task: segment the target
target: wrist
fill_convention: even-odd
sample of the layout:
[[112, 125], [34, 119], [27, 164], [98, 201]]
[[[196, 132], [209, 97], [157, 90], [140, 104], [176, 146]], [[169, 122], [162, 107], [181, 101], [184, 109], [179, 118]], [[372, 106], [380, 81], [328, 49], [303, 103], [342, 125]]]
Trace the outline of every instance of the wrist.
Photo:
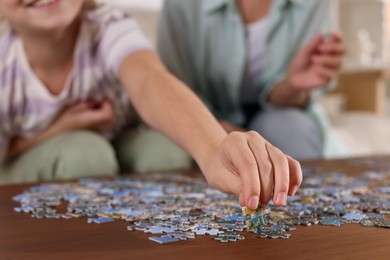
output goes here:
[[274, 86], [272, 91], [270, 92], [268, 100], [271, 103], [278, 106], [304, 106], [308, 99], [310, 93], [306, 90], [302, 90], [290, 79], [289, 75]]
[[217, 152], [220, 148], [224, 139], [226, 138], [227, 134], [221, 127], [222, 130], [220, 134], [215, 136], [212, 138], [204, 139], [204, 141], [200, 147], [200, 148], [196, 154], [194, 154], [194, 158], [202, 171], [204, 173], [208, 172], [207, 170], [207, 166], [210, 161], [215, 159], [212, 159]]

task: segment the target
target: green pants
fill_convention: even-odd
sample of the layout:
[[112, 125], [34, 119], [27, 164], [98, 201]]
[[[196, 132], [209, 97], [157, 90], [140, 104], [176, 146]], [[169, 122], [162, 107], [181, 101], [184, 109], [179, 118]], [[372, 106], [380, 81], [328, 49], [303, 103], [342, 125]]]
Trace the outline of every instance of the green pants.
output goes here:
[[192, 166], [192, 160], [186, 153], [161, 134], [152, 130], [135, 130], [130, 132], [125, 133], [112, 143], [111, 143], [99, 134], [89, 131], [80, 131], [65, 133], [52, 138], [25, 152], [14, 160], [4, 165], [0, 165], [0, 185], [29, 182], [71, 179], [86, 177], [113, 176], [121, 172], [138, 172], [161, 171], [188, 168]]

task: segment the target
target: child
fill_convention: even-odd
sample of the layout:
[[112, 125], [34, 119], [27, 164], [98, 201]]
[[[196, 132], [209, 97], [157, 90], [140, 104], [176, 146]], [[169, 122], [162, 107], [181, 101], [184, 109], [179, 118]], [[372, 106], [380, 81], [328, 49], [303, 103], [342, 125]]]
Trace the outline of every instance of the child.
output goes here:
[[[132, 17], [121, 11], [104, 6], [91, 8], [85, 0], [2, 0], [0, 4], [0, 12], [12, 28], [3, 38], [0, 44], [1, 61], [0, 68], [0, 143], [1, 151], [0, 182], [7, 183], [21, 176], [29, 176], [30, 172], [12, 172], [12, 168], [23, 160], [35, 161], [29, 166], [33, 169], [39, 165], [37, 178], [73, 178], [79, 175], [93, 175], [104, 167], [108, 158], [115, 158], [111, 152], [99, 152], [111, 146], [109, 142], [128, 126], [135, 122], [135, 110], [147, 124], [163, 133], [186, 150], [197, 162], [210, 186], [223, 191], [239, 195], [241, 205], [256, 209], [259, 203], [266, 206], [272, 195], [276, 205], [284, 205], [288, 194], [293, 195], [299, 187], [302, 177], [299, 163], [283, 153], [254, 132], [234, 132], [228, 135], [197, 97], [165, 69]], [[49, 177], [39, 176], [43, 171], [56, 173]], [[84, 164], [88, 165], [88, 172], [82, 171]]]

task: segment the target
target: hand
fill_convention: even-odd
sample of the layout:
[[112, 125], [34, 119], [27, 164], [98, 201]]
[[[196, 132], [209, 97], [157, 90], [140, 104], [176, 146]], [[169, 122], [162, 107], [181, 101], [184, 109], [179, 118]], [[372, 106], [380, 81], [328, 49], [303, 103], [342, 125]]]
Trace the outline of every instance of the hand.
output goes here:
[[342, 37], [336, 33], [332, 33], [326, 40], [324, 35], [319, 35], [316, 37], [304, 47], [300, 49], [290, 64], [287, 75], [287, 82], [293, 90], [309, 90], [324, 86], [330, 82], [338, 72], [341, 67], [346, 50]]
[[246, 131], [246, 130], [242, 128], [232, 124], [226, 121], [220, 120], [219, 122], [220, 124], [224, 129], [227, 133], [230, 133], [234, 131], [242, 132]]
[[54, 123], [54, 125], [57, 125], [60, 129], [65, 130], [90, 129], [90, 130], [103, 131], [112, 129], [114, 125], [115, 121], [115, 116], [113, 111], [112, 106], [108, 100], [103, 100], [99, 107], [95, 107], [97, 105], [90, 102], [81, 102], [65, 109], [62, 113]]
[[301, 183], [302, 179], [302, 172], [299, 162], [284, 154], [278, 149], [270, 144], [255, 131], [245, 132], [246, 133], [234, 132], [226, 137], [220, 146], [211, 156], [207, 156], [207, 161], [205, 165], [202, 169], [209, 185], [224, 192], [233, 193], [239, 195], [240, 204], [249, 208], [254, 209], [258, 207], [259, 201], [265, 208], [272, 196], [274, 204], [280, 206], [286, 204], [287, 195], [294, 195]]

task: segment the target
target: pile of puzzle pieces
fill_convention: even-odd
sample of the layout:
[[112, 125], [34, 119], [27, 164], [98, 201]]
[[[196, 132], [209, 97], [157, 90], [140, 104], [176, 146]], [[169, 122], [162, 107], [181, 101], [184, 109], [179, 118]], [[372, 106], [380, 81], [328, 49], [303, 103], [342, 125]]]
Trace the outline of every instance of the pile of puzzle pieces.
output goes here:
[[[390, 228], [390, 171], [374, 172], [366, 172], [356, 179], [339, 172], [325, 172], [319, 169], [305, 169], [304, 181], [296, 196], [289, 198], [286, 207], [276, 207], [271, 203], [267, 209], [248, 210], [240, 207], [236, 196], [222, 193], [208, 187], [203, 178], [192, 178], [174, 173], [154, 174], [142, 177], [131, 177], [112, 180], [83, 179], [76, 183], [46, 184], [33, 187], [13, 198], [21, 204], [14, 211], [28, 213], [37, 218], [61, 218], [65, 219], [85, 217], [87, 223], [107, 223], [120, 220], [129, 222], [127, 229], [131, 232], [143, 232], [151, 235], [150, 240], [162, 244], [194, 239], [198, 236], [212, 236], [216, 241], [225, 242], [243, 240], [245, 233], [254, 233], [261, 238], [289, 238], [298, 225], [308, 226], [319, 224], [324, 225], [339, 226], [350, 223], [359, 223], [365, 227]], [[67, 208], [66, 213], [59, 213], [58, 208], [65, 203]]]

